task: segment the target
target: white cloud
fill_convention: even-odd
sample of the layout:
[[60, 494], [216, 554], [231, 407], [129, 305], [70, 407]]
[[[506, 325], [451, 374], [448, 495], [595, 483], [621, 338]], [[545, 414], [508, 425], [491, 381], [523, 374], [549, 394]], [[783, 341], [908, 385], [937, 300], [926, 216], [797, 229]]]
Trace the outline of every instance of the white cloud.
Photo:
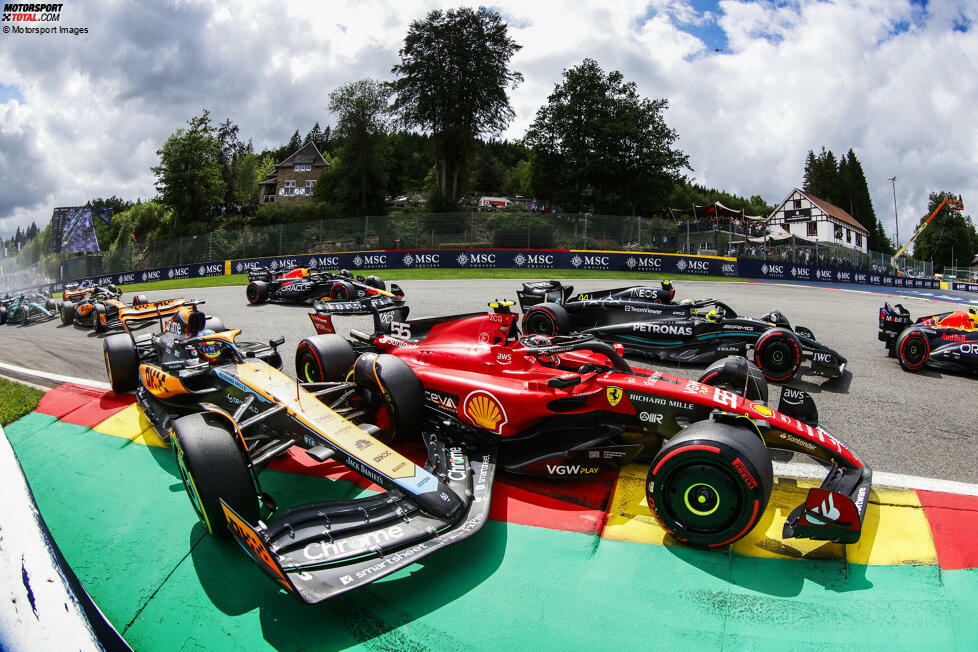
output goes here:
[[[686, 0], [539, 2], [501, 0], [492, 4], [509, 22], [511, 36], [524, 47], [512, 60], [526, 80], [511, 96], [517, 117], [504, 136], [520, 138], [565, 68], [594, 57], [605, 70], [620, 69], [646, 96], [669, 98], [668, 123], [677, 130], [700, 183], [744, 195], [759, 194], [773, 204], [800, 183], [806, 152], [826, 146], [840, 156], [852, 147], [863, 164], [878, 216], [892, 229], [891, 176], [895, 176], [903, 240], [926, 209], [927, 193], [947, 189], [978, 201], [975, 171], [978, 141], [973, 125], [978, 86], [972, 74], [978, 53], [974, 31], [956, 31], [954, 26], [978, 24], [978, 8], [971, 2], [931, 1], [925, 10], [906, 1], [774, 2], [721, 1], [706, 14]], [[85, 36], [0, 35], [0, 83], [20, 93], [0, 106], [0, 234], [30, 222], [46, 223], [53, 207], [114, 194], [133, 199], [155, 195], [151, 170], [164, 138], [206, 107], [216, 119], [232, 118], [259, 149], [282, 143], [295, 131], [332, 121], [326, 109], [328, 92], [342, 83], [365, 77], [388, 79], [409, 24], [434, 8], [450, 8], [459, 2], [384, 1], [319, 3], [197, 2], [123, 4], [105, 1], [64, 7], [62, 25], [89, 27]], [[705, 28], [726, 37], [720, 53], [695, 35]]]

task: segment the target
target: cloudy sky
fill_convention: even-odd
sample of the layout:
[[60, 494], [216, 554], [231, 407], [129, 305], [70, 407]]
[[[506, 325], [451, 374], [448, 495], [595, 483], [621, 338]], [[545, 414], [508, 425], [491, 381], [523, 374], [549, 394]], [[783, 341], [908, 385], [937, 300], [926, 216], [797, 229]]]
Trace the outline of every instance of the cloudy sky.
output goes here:
[[[895, 211], [890, 178], [894, 175], [902, 241], [926, 210], [928, 192], [946, 190], [962, 194], [967, 206], [978, 201], [978, 4], [970, 0], [870, 0], [742, 2], [732, 0], [506, 1], [490, 3], [507, 21], [511, 36], [523, 47], [511, 63], [526, 79], [510, 96], [517, 117], [503, 136], [519, 139], [565, 69], [591, 56], [606, 70], [619, 69], [645, 96], [670, 100], [666, 121], [680, 133], [679, 147], [689, 154], [696, 182], [746, 196], [758, 194], [774, 205], [801, 183], [806, 152], [825, 147], [840, 155], [852, 148], [862, 162], [877, 213], [892, 235]], [[464, 3], [414, 0], [363, 0], [315, 2], [133, 2], [64, 0], [59, 26], [88, 28], [83, 35], [0, 33], [0, 235], [34, 220], [43, 227], [55, 206], [76, 205], [96, 196], [152, 197], [157, 150], [169, 134], [206, 107], [217, 120], [232, 119], [259, 149], [284, 143], [297, 128], [304, 135], [314, 123], [331, 124], [326, 97], [335, 86], [360, 78], [388, 79], [410, 22], [437, 8], [450, 8]]]

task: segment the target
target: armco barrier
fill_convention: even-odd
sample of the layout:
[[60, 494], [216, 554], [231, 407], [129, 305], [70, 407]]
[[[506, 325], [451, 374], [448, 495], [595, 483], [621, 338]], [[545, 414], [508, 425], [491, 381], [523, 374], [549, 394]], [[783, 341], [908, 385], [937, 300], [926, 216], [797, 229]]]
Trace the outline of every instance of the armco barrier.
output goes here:
[[[112, 283], [117, 285], [244, 273], [258, 265], [278, 269], [296, 266], [307, 266], [329, 269], [371, 270], [432, 268], [447, 269], [521, 269], [545, 272], [561, 270], [601, 270], [736, 277], [771, 280], [838, 283], [932, 289], [940, 288], [936, 280], [895, 277], [852, 270], [752, 259], [651, 252], [507, 249], [413, 249], [409, 250], [361, 251], [320, 254], [304, 254], [205, 262], [148, 269], [88, 278], [101, 284]], [[50, 292], [63, 290], [63, 283], [53, 283], [36, 288]], [[954, 283], [954, 288], [978, 292], [978, 284]]]

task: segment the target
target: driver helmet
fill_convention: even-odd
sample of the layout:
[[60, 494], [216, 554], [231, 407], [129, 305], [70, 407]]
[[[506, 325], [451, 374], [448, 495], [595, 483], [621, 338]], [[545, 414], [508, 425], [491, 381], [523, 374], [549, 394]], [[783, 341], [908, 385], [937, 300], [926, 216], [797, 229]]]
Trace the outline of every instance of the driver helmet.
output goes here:
[[354, 278], [353, 274], [347, 269], [341, 269], [339, 273], [340, 275], [341, 276], [352, 279]]
[[978, 329], [978, 308], [974, 307], [970, 307], [968, 310], [968, 315], [970, 319], [971, 328]]
[[714, 308], [705, 315], [705, 319], [712, 322], [720, 320], [720, 314], [718, 310]]
[[[222, 343], [218, 340], [206, 340], [199, 343], [196, 347], [202, 357], [209, 362], [215, 362], [220, 356], [222, 349]], [[211, 329], [204, 329], [200, 331], [199, 336], [203, 337], [214, 334], [215, 331]]]
[[109, 291], [114, 294], [118, 293], [117, 292], [117, 288], [116, 285], [110, 283], [106, 286]]
[[527, 335], [522, 340], [523, 344], [528, 347], [543, 347], [551, 345], [551, 338], [548, 336], [540, 334]]

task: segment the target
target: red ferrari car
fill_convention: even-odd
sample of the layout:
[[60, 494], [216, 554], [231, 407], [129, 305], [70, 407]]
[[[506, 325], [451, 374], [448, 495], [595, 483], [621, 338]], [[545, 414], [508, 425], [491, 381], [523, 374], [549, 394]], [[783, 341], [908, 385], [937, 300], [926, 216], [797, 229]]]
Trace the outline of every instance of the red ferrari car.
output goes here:
[[849, 543], [858, 540], [868, 501], [872, 470], [846, 445], [817, 424], [817, 412], [810, 397], [801, 391], [784, 388], [777, 412], [766, 405], [767, 389], [759, 373], [742, 358], [725, 358], [705, 370], [701, 382], [632, 367], [621, 357], [621, 348], [589, 337], [520, 336], [510, 303], [496, 303], [492, 312], [440, 318], [386, 322], [376, 310], [374, 335], [351, 331], [352, 341], [330, 333], [331, 324], [317, 315], [314, 323], [321, 334], [299, 342], [295, 366], [302, 382], [340, 380], [353, 368], [358, 376], [368, 371], [375, 356], [387, 352], [407, 362], [422, 384], [427, 405], [467, 427], [473, 438], [498, 444], [499, 467], [512, 473], [535, 474], [556, 478], [587, 477], [635, 460], [651, 458], [646, 490], [649, 504], [658, 521], [679, 540], [697, 546], [722, 546], [742, 538], [761, 520], [773, 486], [771, 447], [806, 454], [832, 467], [825, 480], [787, 517], [783, 535]]

